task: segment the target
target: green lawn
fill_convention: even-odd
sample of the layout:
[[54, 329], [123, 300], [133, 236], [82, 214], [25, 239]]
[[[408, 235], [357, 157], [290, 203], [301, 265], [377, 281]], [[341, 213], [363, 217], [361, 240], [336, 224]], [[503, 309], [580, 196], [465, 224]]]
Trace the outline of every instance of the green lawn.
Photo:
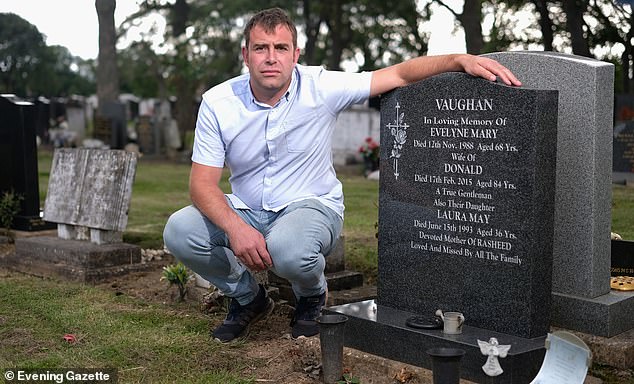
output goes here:
[[[19, 274], [9, 274], [0, 278], [0, 369], [13, 368], [29, 369], [97, 367], [96, 368], [117, 368], [120, 383], [213, 383], [244, 384], [253, 382], [227, 370], [235, 369], [229, 365], [219, 369], [208, 369], [214, 366], [214, 356], [223, 345], [208, 342], [209, 319], [192, 304], [172, 304], [165, 306], [148, 303], [109, 291], [82, 284], [35, 278]], [[76, 335], [76, 343], [64, 342], [63, 337], [66, 333]]]

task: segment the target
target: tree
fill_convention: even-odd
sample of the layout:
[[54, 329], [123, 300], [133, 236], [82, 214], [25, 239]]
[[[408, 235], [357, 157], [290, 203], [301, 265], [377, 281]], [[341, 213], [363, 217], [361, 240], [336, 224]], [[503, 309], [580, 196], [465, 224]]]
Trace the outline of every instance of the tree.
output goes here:
[[91, 60], [86, 61], [71, 55], [67, 48], [60, 46], [46, 46], [43, 35], [39, 32], [37, 28], [15, 14], [3, 13], [0, 17], [0, 93], [13, 93], [21, 97], [32, 98], [39, 96], [51, 97], [75, 94], [87, 95], [94, 92], [94, 82], [92, 76], [93, 69]]
[[566, 25], [567, 29], [570, 34], [572, 49], [574, 54], [582, 56], [591, 57], [588, 41], [586, 35], [587, 27], [583, 19], [584, 11], [587, 7], [586, 0], [563, 0], [562, 2], [566, 17]]
[[553, 51], [554, 29], [554, 25], [550, 17], [547, 0], [533, 0], [533, 2], [539, 15], [539, 23], [542, 34], [542, 42], [545, 51]]
[[41, 62], [42, 57], [46, 55], [46, 46], [43, 37], [39, 32], [36, 27], [20, 17], [11, 13], [0, 13], [0, 86], [3, 92], [14, 93], [23, 96], [31, 94], [31, 89], [29, 81], [29, 75], [37, 70]]
[[111, 102], [117, 101], [119, 96], [119, 74], [117, 64], [116, 39], [116, 33], [114, 21], [114, 13], [116, 5], [116, 0], [95, 0], [95, 5], [98, 17], [99, 29], [99, 47], [97, 71], [97, 95], [99, 103], [99, 114], [103, 113], [103, 106]]
[[476, 54], [483, 53], [484, 42], [482, 30], [482, 0], [464, 0], [463, 11], [459, 13], [443, 1], [441, 0], [435, 0], [435, 2], [444, 7], [452, 13], [464, 29], [466, 46], [467, 53]]
[[164, 58], [153, 51], [150, 44], [146, 41], [142, 41], [133, 43], [125, 49], [118, 53], [118, 59], [120, 70], [120, 84], [121, 92], [126, 93], [130, 93], [142, 98], [167, 98], [168, 94], [166, 87], [166, 82], [163, 76], [165, 69]]

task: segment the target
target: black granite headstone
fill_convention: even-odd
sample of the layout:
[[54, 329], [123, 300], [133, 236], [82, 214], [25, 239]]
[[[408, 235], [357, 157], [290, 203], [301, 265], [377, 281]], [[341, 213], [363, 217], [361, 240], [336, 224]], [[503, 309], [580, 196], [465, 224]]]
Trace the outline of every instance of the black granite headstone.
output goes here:
[[526, 338], [545, 336], [549, 330], [550, 315], [557, 117], [557, 92], [510, 87], [477, 79], [462, 73], [448, 73], [394, 91], [383, 98], [381, 109], [381, 153], [379, 221], [379, 268], [377, 304], [430, 317], [437, 310], [463, 312], [467, 325]]
[[611, 240], [611, 276], [634, 276], [634, 241], [620, 240]]
[[[459, 73], [447, 73], [396, 90], [381, 98], [381, 143], [378, 299], [325, 308], [326, 313], [341, 313], [348, 317], [345, 345], [405, 363], [431, 368], [432, 362], [425, 351], [431, 348], [447, 347], [464, 349], [466, 353], [461, 362], [461, 377], [477, 382], [523, 384], [533, 381], [543, 361], [550, 314], [557, 121], [557, 92], [508, 87]], [[422, 319], [422, 324], [431, 324], [437, 309], [462, 312], [466, 318], [461, 335], [446, 335], [439, 327], [413, 326], [411, 319]], [[488, 357], [482, 354], [479, 341], [488, 341], [492, 337], [511, 348], [500, 362], [504, 372], [496, 377], [487, 377], [482, 368]]]
[[105, 140], [101, 139], [113, 149], [122, 149], [127, 143], [127, 124], [125, 104], [118, 102], [107, 102], [100, 108], [101, 118], [107, 119], [109, 121], [110, 137]]
[[42, 220], [40, 216], [40, 209], [36, 137], [36, 111], [33, 103], [23, 100], [13, 95], [4, 94], [0, 96], [0, 165], [0, 194], [13, 191], [22, 197], [20, 211], [14, 218], [12, 228], [29, 231], [47, 229], [55, 226]]
[[35, 131], [37, 136], [40, 138], [42, 143], [49, 143], [49, 139], [50, 115], [50, 101], [43, 97], [39, 97], [33, 101], [36, 111], [36, 121], [35, 125], [36, 125]]

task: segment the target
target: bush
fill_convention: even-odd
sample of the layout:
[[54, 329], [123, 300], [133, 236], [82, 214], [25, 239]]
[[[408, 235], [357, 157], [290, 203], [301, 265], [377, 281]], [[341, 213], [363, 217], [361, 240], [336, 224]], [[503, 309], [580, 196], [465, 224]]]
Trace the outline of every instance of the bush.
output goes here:
[[12, 191], [5, 191], [0, 199], [0, 226], [3, 230], [4, 234], [12, 241], [14, 240], [14, 236], [11, 230], [11, 226], [13, 222], [15, 216], [20, 210], [20, 204], [24, 197]]

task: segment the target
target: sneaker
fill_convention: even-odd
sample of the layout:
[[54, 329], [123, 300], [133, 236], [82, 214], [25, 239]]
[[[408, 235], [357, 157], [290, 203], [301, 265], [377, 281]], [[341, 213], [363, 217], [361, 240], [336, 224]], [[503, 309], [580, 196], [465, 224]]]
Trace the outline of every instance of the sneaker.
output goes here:
[[212, 334], [213, 339], [222, 343], [226, 343], [238, 339], [245, 339], [248, 335], [249, 329], [252, 324], [267, 317], [272, 311], [274, 307], [274, 302], [266, 293], [264, 288], [261, 284], [259, 291], [255, 299], [250, 303], [244, 306], [240, 305], [236, 299], [232, 298], [226, 318], [221, 325], [216, 328]]
[[309, 297], [301, 297], [297, 303], [291, 323], [292, 329], [292, 336], [294, 339], [301, 336], [310, 337], [319, 333], [319, 327], [315, 319], [320, 315], [322, 307], [325, 305], [326, 297], [326, 291], [320, 295]]

